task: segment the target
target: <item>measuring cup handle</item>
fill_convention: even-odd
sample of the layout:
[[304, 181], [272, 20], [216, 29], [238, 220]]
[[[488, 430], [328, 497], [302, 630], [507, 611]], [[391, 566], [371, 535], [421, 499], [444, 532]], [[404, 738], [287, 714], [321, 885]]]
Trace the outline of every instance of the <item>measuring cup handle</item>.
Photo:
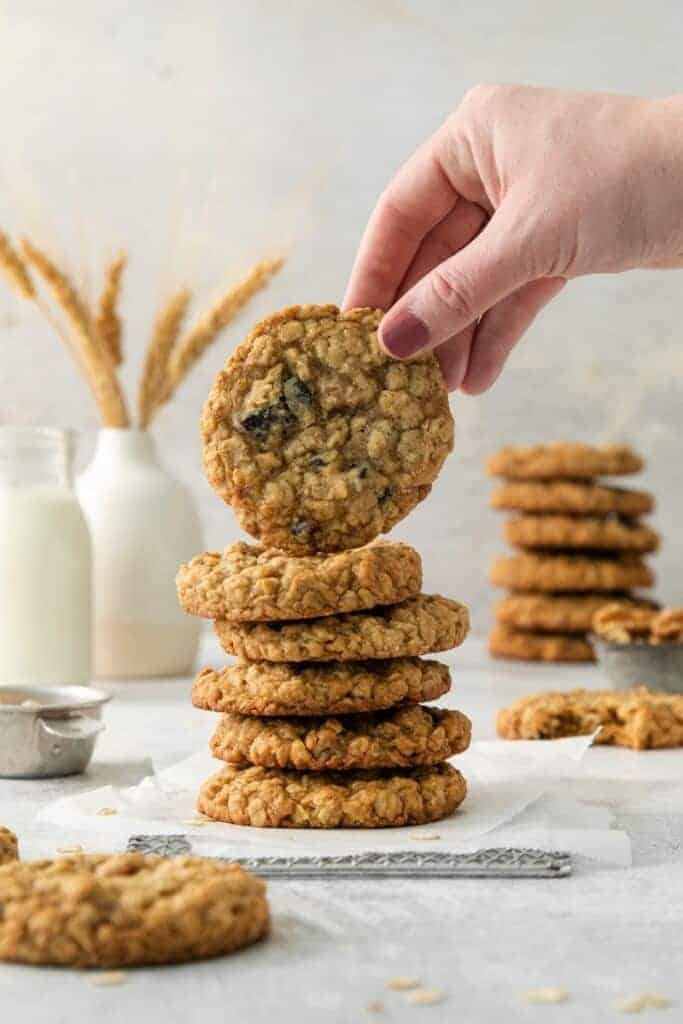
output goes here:
[[105, 726], [103, 722], [84, 716], [65, 719], [38, 719], [41, 730], [50, 737], [63, 740], [93, 738], [104, 730]]

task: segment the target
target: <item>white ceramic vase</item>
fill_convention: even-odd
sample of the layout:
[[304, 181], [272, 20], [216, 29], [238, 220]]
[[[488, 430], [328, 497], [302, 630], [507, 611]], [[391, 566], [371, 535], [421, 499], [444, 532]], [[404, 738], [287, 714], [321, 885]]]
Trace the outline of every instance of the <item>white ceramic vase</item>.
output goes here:
[[135, 429], [101, 429], [92, 462], [77, 480], [77, 492], [91, 532], [94, 557], [94, 667], [96, 676], [114, 678], [187, 675], [191, 672], [196, 656], [200, 630], [200, 620], [185, 615], [178, 606], [174, 579], [179, 565], [202, 550], [202, 536], [198, 515], [188, 491], [160, 465], [153, 438], [148, 432]]

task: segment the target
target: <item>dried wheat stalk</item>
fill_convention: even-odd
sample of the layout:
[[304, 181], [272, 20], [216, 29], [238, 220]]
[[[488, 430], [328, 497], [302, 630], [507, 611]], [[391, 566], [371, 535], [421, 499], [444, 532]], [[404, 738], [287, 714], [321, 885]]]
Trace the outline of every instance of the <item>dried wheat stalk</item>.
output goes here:
[[14, 290], [25, 299], [35, 299], [35, 290], [27, 269], [21, 257], [16, 251], [8, 237], [0, 230], [0, 268]]
[[121, 280], [127, 261], [126, 252], [121, 252], [107, 268], [104, 287], [100, 297], [95, 322], [95, 327], [99, 340], [115, 366], [119, 366], [123, 358], [121, 339], [122, 335], [122, 326], [117, 309], [121, 288]]
[[266, 287], [272, 277], [282, 267], [284, 259], [278, 258], [257, 263], [242, 280], [228, 290], [187, 333], [172, 353], [169, 363], [169, 377], [172, 393], [181, 381], [227, 325], [256, 293]]
[[148, 345], [138, 395], [138, 413], [140, 427], [147, 428], [157, 408], [161, 404], [167, 378], [169, 358], [178, 337], [182, 323], [191, 299], [190, 289], [184, 288], [173, 295], [163, 304], [156, 317], [152, 336]]
[[24, 238], [21, 248], [27, 261], [43, 279], [63, 314], [69, 326], [78, 356], [99, 409], [104, 425], [110, 427], [128, 427], [129, 419], [123, 395], [113, 363], [100, 344], [96, 335], [86, 306], [69, 279], [43, 251]]

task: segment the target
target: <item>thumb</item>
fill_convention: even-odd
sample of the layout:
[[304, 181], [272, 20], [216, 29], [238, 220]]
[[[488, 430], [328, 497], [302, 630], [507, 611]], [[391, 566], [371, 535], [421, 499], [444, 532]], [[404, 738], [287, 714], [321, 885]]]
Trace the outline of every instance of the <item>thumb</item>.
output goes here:
[[531, 261], [520, 241], [519, 219], [514, 220], [502, 205], [481, 233], [466, 246], [436, 267], [419, 281], [395, 303], [382, 320], [380, 327], [380, 341], [388, 353], [397, 358], [408, 358], [421, 351], [433, 349], [461, 332], [501, 300], [538, 275], [531, 270]]

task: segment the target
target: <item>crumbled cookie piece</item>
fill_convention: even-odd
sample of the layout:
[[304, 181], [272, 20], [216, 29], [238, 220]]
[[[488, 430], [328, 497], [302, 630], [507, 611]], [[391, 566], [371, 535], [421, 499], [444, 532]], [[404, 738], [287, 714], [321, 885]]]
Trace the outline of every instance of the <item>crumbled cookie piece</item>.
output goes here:
[[596, 612], [592, 621], [592, 627], [595, 634], [611, 642], [622, 643], [632, 643], [637, 640], [648, 639], [653, 622], [658, 614], [656, 610], [649, 608], [640, 608], [621, 602], [609, 602]]
[[568, 736], [586, 735], [600, 729], [594, 743], [605, 745], [616, 745], [639, 750], [683, 746], [683, 696], [663, 693], [639, 687], [631, 690], [615, 691], [598, 691], [576, 690], [566, 693], [542, 693], [525, 697], [499, 712], [497, 718], [497, 734], [504, 739], [550, 739]]
[[513, 629], [501, 623], [497, 623], [490, 632], [488, 647], [490, 653], [495, 657], [534, 661], [555, 662], [587, 662], [594, 661], [595, 657], [591, 646], [584, 638], [576, 634], [567, 634], [544, 632], [534, 632]]
[[582, 517], [544, 514], [523, 516], [508, 520], [504, 525], [505, 537], [510, 545], [524, 549], [566, 549], [645, 553], [655, 551], [659, 544], [659, 534], [649, 527], [636, 521], [622, 520], [615, 517], [602, 518], [586, 516]]
[[487, 468], [489, 475], [516, 480], [529, 480], [540, 479], [553, 480], [558, 478], [587, 479], [604, 475], [619, 475], [635, 473], [643, 468], [644, 462], [629, 446], [609, 445], [598, 447], [576, 442], [556, 442], [526, 447], [505, 447], [488, 459]]
[[450, 672], [447, 666], [436, 661], [418, 658], [395, 658], [386, 660], [307, 663], [241, 662], [218, 671], [204, 668], [193, 682], [192, 697], [194, 706], [213, 711], [268, 716], [346, 714], [383, 710], [395, 706], [417, 704], [438, 698], [450, 690]]
[[240, 542], [228, 546], [222, 554], [209, 552], [196, 557], [178, 571], [177, 585], [180, 604], [188, 614], [237, 621], [275, 621], [316, 617], [356, 611], [399, 602], [418, 595], [423, 577], [419, 553], [404, 543], [380, 542], [335, 554], [292, 557], [280, 551]]
[[371, 611], [286, 623], [237, 623], [219, 619], [214, 625], [220, 642], [226, 652], [249, 660], [284, 661], [341, 661], [418, 656], [455, 647], [462, 643], [469, 629], [469, 614], [465, 606], [447, 598], [423, 594], [399, 604], [375, 609]]
[[116, 855], [89, 855], [6, 865], [0, 871], [0, 960], [80, 967], [111, 967], [179, 962], [221, 955], [262, 938], [268, 930], [269, 917], [264, 883], [236, 866], [198, 857], [160, 857], [132, 853]]
[[594, 614], [614, 600], [636, 608], [657, 609], [656, 603], [640, 598], [629, 598], [622, 594], [552, 594], [515, 592], [500, 601], [495, 608], [496, 621], [518, 630], [530, 630], [535, 632], [584, 633], [591, 631]]
[[304, 772], [275, 768], [227, 766], [205, 782], [200, 790], [198, 806], [201, 812], [216, 820], [259, 827], [310, 828], [378, 828], [421, 824], [449, 817], [466, 797], [466, 783], [462, 775], [448, 763], [427, 767], [365, 771], [329, 772]]
[[633, 518], [651, 513], [655, 506], [654, 497], [647, 492], [577, 480], [555, 480], [551, 481], [537, 481], [505, 482], [494, 491], [490, 499], [492, 508], [530, 513], [552, 513], [568, 515], [616, 515]]
[[3, 826], [0, 826], [0, 866], [18, 860], [18, 843], [16, 835], [11, 831]]
[[576, 554], [568, 555], [537, 553], [527, 553], [510, 557], [500, 557], [493, 562], [490, 577], [492, 584], [514, 590], [552, 592], [612, 591], [651, 586], [654, 582], [654, 575], [648, 566], [636, 555], [629, 553], [617, 556]]
[[471, 721], [459, 711], [415, 706], [381, 712], [322, 718], [266, 718], [227, 714], [222, 717], [211, 740], [210, 749], [215, 758], [234, 764], [247, 764], [309, 771], [390, 768], [437, 764], [467, 749], [471, 736]]
[[652, 619], [650, 630], [650, 641], [655, 644], [678, 643], [683, 643], [683, 609], [668, 608], [663, 610]]
[[292, 306], [259, 322], [218, 375], [203, 411], [202, 426], [205, 471], [210, 484], [235, 511], [243, 528], [267, 545], [299, 555], [357, 547], [388, 531], [426, 496], [453, 444], [453, 423], [443, 378], [435, 357], [430, 353], [404, 363], [389, 358], [378, 343], [377, 330], [382, 314], [380, 310], [360, 309], [340, 312], [336, 306]]

